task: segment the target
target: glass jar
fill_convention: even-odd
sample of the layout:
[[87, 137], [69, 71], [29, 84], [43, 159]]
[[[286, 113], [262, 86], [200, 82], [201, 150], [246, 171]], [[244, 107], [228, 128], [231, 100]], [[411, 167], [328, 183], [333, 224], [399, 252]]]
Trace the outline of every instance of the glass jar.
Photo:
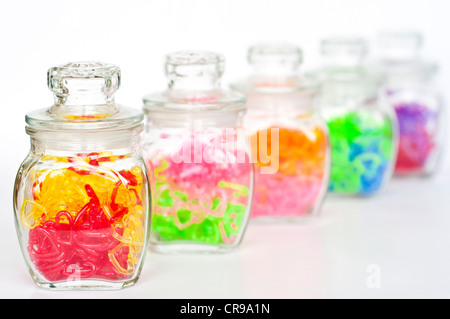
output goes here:
[[386, 76], [386, 92], [389, 102], [395, 110], [399, 125], [399, 147], [395, 170], [396, 175], [430, 175], [436, 171], [442, 152], [444, 141], [444, 107], [441, 95], [435, 83], [435, 78], [437, 71], [437, 64], [425, 61], [419, 56], [423, 41], [420, 33], [410, 32], [386, 32], [379, 35], [379, 58], [378, 65]]
[[327, 127], [324, 121], [314, 109], [314, 103], [317, 87], [312, 78], [299, 74], [299, 68], [302, 62], [302, 50], [290, 44], [271, 43], [252, 46], [248, 51], [248, 60], [253, 69], [253, 74], [245, 79], [232, 85], [233, 88], [246, 94], [248, 113], [245, 119], [245, 127], [250, 138], [252, 149], [252, 157], [255, 162], [255, 191], [251, 218], [259, 220], [292, 220], [309, 216], [319, 211], [328, 187], [330, 156]]
[[376, 72], [365, 66], [364, 62], [368, 51], [368, 46], [365, 40], [357, 38], [331, 38], [323, 40], [321, 44], [321, 49], [324, 60], [324, 65], [317, 75], [321, 78], [321, 89], [318, 99], [318, 105], [329, 128], [330, 141], [332, 152], [330, 182], [329, 190], [335, 193], [361, 195], [370, 195], [379, 191], [391, 177], [396, 156], [397, 144], [397, 126], [394, 112], [388, 103], [384, 100], [381, 87], [382, 77]]
[[245, 98], [240, 94], [220, 89], [220, 81], [224, 68], [224, 60], [222, 56], [211, 52], [183, 51], [167, 55], [165, 68], [169, 83], [167, 90], [144, 97], [144, 108], [147, 116], [146, 139], [144, 148], [149, 166], [154, 173], [154, 212], [151, 225], [150, 246], [152, 250], [162, 252], [219, 252], [232, 249], [239, 245], [244, 235], [251, 207], [253, 191], [253, 168], [250, 158], [249, 145], [242, 127], [242, 121], [245, 111]]
[[15, 222], [20, 245], [31, 275], [37, 285], [44, 288], [65, 289], [117, 289], [134, 284], [138, 279], [146, 253], [150, 208], [149, 204], [150, 192], [147, 171], [140, 149], [140, 135], [143, 130], [143, 112], [119, 106], [114, 101], [114, 95], [120, 84], [120, 69], [113, 65], [95, 62], [67, 63], [48, 70], [48, 86], [55, 96], [55, 104], [49, 108], [35, 111], [26, 116], [26, 131], [31, 139], [31, 150], [19, 169], [15, 183], [14, 196]]

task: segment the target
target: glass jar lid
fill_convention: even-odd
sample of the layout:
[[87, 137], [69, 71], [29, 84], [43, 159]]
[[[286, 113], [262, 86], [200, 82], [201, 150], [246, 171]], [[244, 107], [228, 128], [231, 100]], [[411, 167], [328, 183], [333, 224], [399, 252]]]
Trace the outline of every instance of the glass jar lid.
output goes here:
[[115, 93], [120, 87], [121, 75], [120, 69], [114, 65], [106, 63], [90, 62], [75, 62], [53, 67], [48, 70], [48, 87], [54, 94], [55, 102], [51, 107], [34, 111], [26, 115], [26, 122], [30, 129], [45, 130], [113, 130], [127, 129], [135, 127], [142, 122], [144, 115], [140, 110], [123, 107], [115, 103], [114, 99]]
[[368, 44], [366, 40], [360, 37], [348, 36], [340, 36], [338, 37], [332, 37], [322, 40], [321, 45], [321, 53], [324, 60], [324, 65], [332, 67], [358, 67], [363, 63], [368, 53]]
[[323, 67], [317, 71], [317, 76], [320, 80], [322, 88], [322, 97], [326, 97], [331, 99], [354, 100], [362, 100], [371, 99], [377, 95], [380, 87], [384, 80], [384, 74], [365, 62], [369, 52], [369, 46], [366, 39], [356, 36], [338, 36], [323, 39], [320, 44], [320, 49], [323, 61]]
[[380, 56], [384, 60], [415, 60], [419, 57], [420, 53], [423, 43], [423, 39], [422, 34], [418, 32], [408, 31], [383, 31], [378, 36], [378, 47]]
[[366, 59], [368, 55], [369, 49], [368, 41], [363, 38], [354, 36], [340, 36], [323, 39], [321, 42], [320, 47], [323, 62], [323, 67], [318, 71], [317, 76], [321, 82], [330, 81], [339, 85], [362, 86], [367, 86], [376, 89], [379, 84], [381, 84], [384, 79], [382, 72], [366, 63]]
[[416, 80], [420, 79], [424, 80], [428, 79], [438, 71], [438, 67], [436, 63], [429, 61], [424, 61], [421, 57], [421, 51], [424, 41], [421, 33], [412, 31], [384, 31], [378, 35], [378, 48], [380, 60], [383, 69], [391, 76], [404, 78], [406, 80]]
[[224, 70], [224, 57], [216, 53], [204, 51], [179, 51], [166, 56], [165, 68], [165, 72], [168, 79], [168, 87], [165, 91], [148, 95], [143, 98], [145, 112], [160, 112], [162, 111], [170, 113], [174, 116], [177, 114], [195, 113], [200, 114], [203, 112], [238, 111], [244, 109], [245, 97], [240, 93], [222, 89], [220, 83]]
[[302, 90], [314, 90], [317, 86], [317, 82], [312, 74], [307, 74], [301, 75], [299, 71], [303, 61], [303, 51], [297, 46], [287, 43], [260, 43], [249, 47], [247, 54], [247, 59], [250, 66], [252, 65], [253, 73], [247, 78], [232, 84], [232, 88], [247, 93], [253, 92], [266, 93], [284, 93]]

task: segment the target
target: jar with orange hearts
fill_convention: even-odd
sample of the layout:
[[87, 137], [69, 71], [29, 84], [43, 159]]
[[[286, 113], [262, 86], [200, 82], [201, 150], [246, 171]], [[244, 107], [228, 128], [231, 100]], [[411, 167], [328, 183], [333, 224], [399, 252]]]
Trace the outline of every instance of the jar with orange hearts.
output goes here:
[[248, 61], [252, 68], [252, 73], [246, 78], [233, 84], [231, 87], [246, 94], [248, 112], [245, 122], [245, 127], [250, 139], [255, 167], [255, 189], [252, 218], [259, 220], [284, 220], [288, 221], [301, 220], [319, 212], [327, 190], [330, 166], [330, 154], [328, 142], [328, 133], [326, 125], [314, 108], [314, 101], [318, 87], [313, 77], [299, 72], [302, 61], [302, 50], [294, 45], [279, 43], [265, 43], [252, 46], [248, 51]]

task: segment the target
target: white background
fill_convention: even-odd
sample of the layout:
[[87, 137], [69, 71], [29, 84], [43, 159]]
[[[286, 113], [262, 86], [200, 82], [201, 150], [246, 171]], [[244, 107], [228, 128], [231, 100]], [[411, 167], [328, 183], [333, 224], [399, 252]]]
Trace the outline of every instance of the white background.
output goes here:
[[[287, 41], [302, 46], [305, 57], [305, 70], [319, 65], [318, 44], [322, 37], [341, 34], [357, 34], [373, 40], [378, 31], [391, 28], [419, 30], [426, 36], [423, 55], [440, 63], [440, 83], [446, 99], [450, 101], [450, 44], [448, 39], [450, 2], [446, 0], [318, 0], [311, 1], [277, 0], [239, 0], [84, 1], [26, 1], [0, 0], [0, 55], [1, 59], [0, 94], [2, 152], [0, 158], [0, 298], [69, 298], [73, 297], [106, 298], [202, 298], [330, 298], [346, 297], [353, 298], [450, 297], [450, 173], [449, 156], [445, 157], [441, 171], [434, 178], [425, 180], [394, 180], [383, 193], [368, 199], [342, 198], [327, 198], [321, 218], [301, 225], [250, 225], [242, 246], [237, 252], [221, 256], [168, 256], [149, 254], [140, 281], [134, 287], [117, 292], [49, 292], [35, 287], [29, 276], [20, 252], [14, 228], [12, 205], [12, 191], [16, 171], [29, 150], [29, 140], [24, 130], [24, 115], [31, 110], [48, 106], [53, 102], [52, 93], [46, 88], [46, 72], [49, 67], [69, 61], [98, 60], [117, 64], [122, 70], [122, 86], [116, 98], [119, 103], [140, 109], [143, 94], [164, 89], [166, 82], [163, 72], [163, 57], [168, 52], [187, 49], [202, 49], [220, 52], [226, 56], [226, 71], [223, 84], [246, 75], [246, 50], [249, 45], [262, 41]], [[381, 280], [381, 288], [369, 288], [375, 271]]]

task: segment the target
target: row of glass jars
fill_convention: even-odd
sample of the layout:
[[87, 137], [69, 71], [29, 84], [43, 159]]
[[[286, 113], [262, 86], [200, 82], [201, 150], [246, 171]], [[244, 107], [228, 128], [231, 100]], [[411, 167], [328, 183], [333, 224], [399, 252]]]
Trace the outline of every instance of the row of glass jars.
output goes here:
[[[167, 56], [166, 69], [169, 85], [166, 91], [144, 97], [146, 122], [144, 140], [140, 140], [144, 116], [142, 112], [115, 104], [114, 97], [122, 79], [117, 66], [101, 63], [72, 63], [52, 68], [48, 71], [48, 85], [55, 95], [54, 106], [28, 114], [26, 131], [31, 136], [31, 150], [19, 170], [15, 184], [14, 203], [16, 226], [22, 251], [33, 279], [41, 287], [62, 289], [83, 288], [121, 288], [131, 285], [138, 279], [148, 245], [157, 251], [224, 251], [237, 247], [242, 240], [250, 215], [256, 219], [288, 219], [308, 216], [318, 211], [327, 192], [367, 195], [376, 193], [390, 178], [398, 154], [396, 166], [399, 172], [432, 173], [441, 145], [441, 105], [429, 81], [431, 68], [414, 60], [391, 60], [391, 55], [383, 64], [389, 74], [388, 86], [382, 86], [383, 78], [363, 65], [368, 46], [361, 39], [331, 39], [323, 41], [322, 52], [327, 61], [320, 71], [310, 75], [299, 74], [302, 57], [301, 49], [290, 45], [256, 45], [249, 50], [249, 62], [254, 68], [254, 74], [233, 86], [234, 91], [222, 90], [220, 81], [224, 68], [224, 59], [221, 55], [205, 52], [180, 52]], [[385, 37], [386, 47], [399, 45], [393, 35]]]

